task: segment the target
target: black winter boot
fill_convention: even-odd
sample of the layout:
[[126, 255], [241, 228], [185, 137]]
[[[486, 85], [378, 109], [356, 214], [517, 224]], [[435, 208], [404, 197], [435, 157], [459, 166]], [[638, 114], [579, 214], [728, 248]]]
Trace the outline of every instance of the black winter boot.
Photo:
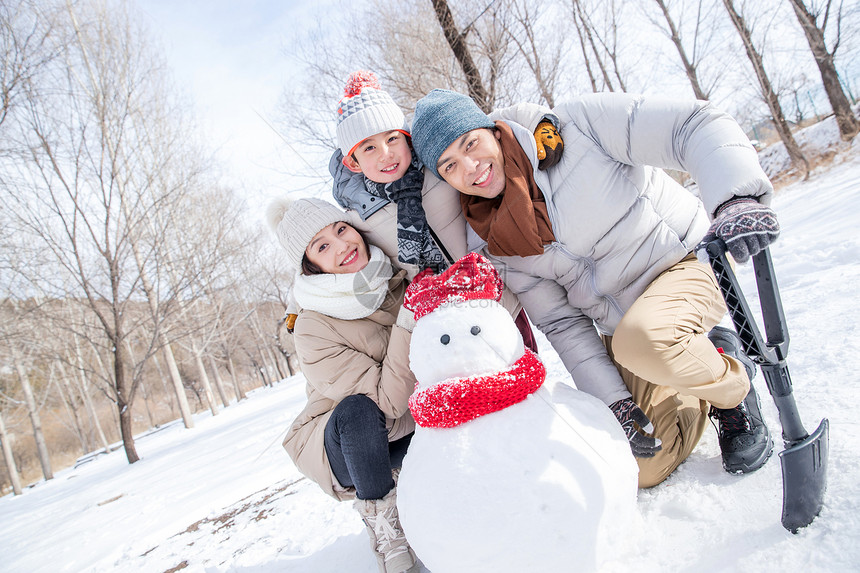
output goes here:
[[752, 382], [756, 370], [755, 363], [741, 351], [741, 341], [734, 331], [717, 326], [708, 335], [713, 344], [724, 353], [737, 359], [744, 364], [751, 382], [748, 394], [737, 407], [730, 409], [711, 408], [710, 417], [715, 420], [722, 454], [723, 467], [727, 472], [735, 474], [749, 473], [762, 467], [772, 452], [773, 444], [770, 434], [761, 416], [759, 399]]

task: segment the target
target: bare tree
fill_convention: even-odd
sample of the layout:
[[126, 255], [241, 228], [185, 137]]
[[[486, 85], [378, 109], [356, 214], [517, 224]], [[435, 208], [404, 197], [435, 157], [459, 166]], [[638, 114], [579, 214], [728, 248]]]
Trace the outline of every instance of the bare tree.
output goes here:
[[[146, 33], [132, 24], [133, 17], [121, 5], [83, 10], [69, 3], [64, 24], [72, 40], [62, 53], [62, 60], [52, 67], [53, 76], [27, 93], [28, 113], [25, 135], [30, 139], [28, 161], [17, 166], [19, 176], [12, 192], [17, 219], [46, 247], [67, 277], [75, 280], [74, 290], [68, 293], [72, 300], [81, 301], [98, 321], [112, 363], [103, 368], [109, 375], [109, 398], [115, 402], [124, 447], [130, 464], [140, 459], [134, 447], [132, 407], [145, 360], [132, 364], [125, 341], [148, 317], [131, 310], [146, 269], [157, 267], [156, 250], [139, 242], [152, 211], [169, 202], [154, 202], [143, 193], [154, 178], [153, 167], [165, 141], [153, 142], [149, 135], [155, 125], [165, 129], [175, 121], [174, 109], [165, 105], [162, 63], [146, 43]], [[152, 338], [147, 347], [147, 357], [157, 348], [158, 325], [145, 329]], [[165, 291], [158, 301], [169, 301], [175, 294]]]
[[[665, 0], [655, 0], [665, 20], [665, 27], [655, 20], [651, 20], [669, 37], [675, 47], [681, 60], [684, 71], [696, 98], [702, 100], [710, 100], [710, 88], [703, 86], [699, 73], [699, 64], [701, 60], [707, 53], [708, 44], [706, 35], [709, 30], [713, 30], [712, 16], [707, 9], [703, 0], [696, 0], [695, 5], [695, 14], [693, 18], [693, 30], [690, 50], [685, 47], [680, 25], [671, 14], [669, 3]], [[689, 7], [690, 3], [681, 3], [681, 10]]]
[[503, 8], [511, 13], [514, 21], [512, 25], [502, 21], [506, 31], [517, 47], [533, 76], [541, 98], [550, 108], [555, 107], [555, 87], [558, 80], [560, 66], [562, 43], [551, 44], [545, 40], [553, 36], [547, 33], [542, 33], [540, 26], [542, 5], [520, 0], [513, 0]]
[[485, 113], [489, 113], [493, 106], [488, 92], [485, 87], [478, 68], [465, 41], [470, 29], [468, 25], [462, 32], [458, 29], [446, 0], [431, 0], [439, 23], [447, 41], [467, 80], [469, 95]]
[[786, 120], [776, 92], [772, 85], [764, 67], [763, 59], [752, 40], [752, 33], [743, 16], [736, 8], [733, 0], [722, 0], [732, 22], [740, 36], [759, 83], [761, 95], [769, 109], [778, 134], [784, 145], [793, 165], [804, 179], [808, 178], [810, 167], [808, 161], [793, 136]]
[[602, 87], [611, 91], [616, 91], [610, 76], [609, 70], [604, 58], [602, 51], [598, 46], [598, 37], [591, 19], [584, 8], [582, 0], [571, 0], [571, 10], [574, 23], [581, 42], [583, 56], [588, 67], [589, 75], [594, 93], [602, 88], [597, 85], [596, 74], [589, 64], [592, 60], [599, 70], [603, 83]]
[[[812, 3], [809, 7], [801, 0], [789, 0], [800, 25], [805, 35], [819, 70], [824, 88], [834, 113], [841, 137], [845, 141], [851, 141], [860, 131], [860, 122], [854, 114], [850, 104], [842, 88], [834, 62], [834, 58], [841, 41], [842, 9], [841, 1], [834, 7], [832, 0], [827, 0], [817, 7]], [[831, 14], [836, 19], [836, 38], [833, 42], [832, 48], [828, 48], [824, 36]], [[832, 8], [835, 8], [835, 15], [830, 12]]]
[[[26, 88], [58, 53], [53, 35], [53, 16], [50, 7], [30, 0], [7, 0], [0, 4], [0, 127], [4, 123], [12, 110], [20, 103], [20, 99], [26, 95]], [[54, 41], [54, 48], [50, 45]]]
[[30, 419], [36, 445], [38, 456], [41, 466], [44, 478], [47, 480], [53, 479], [53, 472], [49, 454], [42, 427], [41, 418], [30, 381], [28, 372], [23, 363], [23, 358], [14, 346], [11, 349], [13, 360], [25, 398], [25, 402]]
[[623, 20], [623, 12], [626, 6], [626, 0], [610, 0], [606, 2], [601, 2], [604, 19], [602, 26], [598, 27], [592, 23], [591, 27], [592, 33], [600, 45], [605, 56], [612, 63], [612, 71], [620, 91], [627, 91], [627, 81], [623, 78], [626, 74], [621, 70], [620, 54], [623, 44], [619, 44], [619, 39], [621, 35], [621, 27]]

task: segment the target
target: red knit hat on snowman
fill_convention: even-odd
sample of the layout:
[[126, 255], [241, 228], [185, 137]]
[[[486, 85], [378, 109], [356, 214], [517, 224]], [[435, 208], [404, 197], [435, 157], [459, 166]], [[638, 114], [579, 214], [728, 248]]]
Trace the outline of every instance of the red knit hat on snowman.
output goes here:
[[478, 253], [468, 253], [439, 275], [435, 275], [429, 268], [417, 275], [407, 290], [403, 306], [414, 311], [416, 321], [444, 304], [451, 302], [463, 302], [468, 300], [487, 299], [500, 301], [503, 291], [503, 284], [498, 272], [488, 260]]
[[[523, 400], [540, 388], [546, 376], [546, 369], [536, 354], [525, 348], [524, 353], [509, 369], [487, 375], [448, 379], [424, 389], [419, 388], [420, 380], [416, 384], [416, 390], [409, 399], [409, 408], [417, 424], [422, 427], [449, 428], [506, 408]], [[476, 253], [469, 253], [438, 276], [427, 270], [420, 273], [409, 286], [405, 295], [403, 306], [413, 311], [417, 321], [446, 304], [482, 299], [499, 301], [502, 295], [503, 283], [497, 271], [487, 259]]]

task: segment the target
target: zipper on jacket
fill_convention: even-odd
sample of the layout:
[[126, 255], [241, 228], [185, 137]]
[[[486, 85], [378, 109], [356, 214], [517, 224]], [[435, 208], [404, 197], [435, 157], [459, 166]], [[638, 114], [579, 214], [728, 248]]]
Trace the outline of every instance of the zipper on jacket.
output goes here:
[[592, 294], [607, 301], [611, 306], [620, 316], [625, 315], [615, 298], [610, 295], [602, 293], [597, 287], [596, 283], [595, 262], [589, 257], [582, 257], [575, 255], [566, 249], [562, 243], [555, 241], [551, 244], [560, 250], [560, 252], [571, 260], [584, 262], [587, 266], [590, 277], [590, 282]]
[[447, 260], [447, 267], [450, 267], [454, 262], [453, 258], [432, 228], [428, 222], [427, 227], [432, 239], [440, 250], [440, 251]]

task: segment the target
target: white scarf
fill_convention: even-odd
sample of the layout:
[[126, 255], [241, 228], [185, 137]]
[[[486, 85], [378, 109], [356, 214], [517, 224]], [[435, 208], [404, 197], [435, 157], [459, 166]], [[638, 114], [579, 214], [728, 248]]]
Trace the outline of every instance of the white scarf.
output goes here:
[[293, 288], [295, 299], [300, 307], [339, 319], [350, 320], [365, 318], [377, 310], [383, 302], [388, 291], [388, 283], [395, 271], [388, 258], [381, 249], [373, 245], [369, 245], [370, 260], [366, 267], [357, 273], [308, 275], [297, 274]]

